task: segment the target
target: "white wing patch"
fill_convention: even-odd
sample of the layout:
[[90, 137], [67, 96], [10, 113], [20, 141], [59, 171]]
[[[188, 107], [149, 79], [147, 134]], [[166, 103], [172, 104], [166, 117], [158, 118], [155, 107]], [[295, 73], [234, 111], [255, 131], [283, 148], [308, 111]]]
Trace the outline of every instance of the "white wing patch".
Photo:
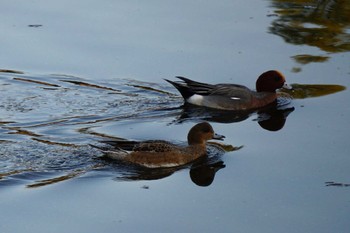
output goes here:
[[232, 96], [234, 97], [230, 97], [230, 99], [235, 100], [240, 100], [242, 98], [236, 97]]

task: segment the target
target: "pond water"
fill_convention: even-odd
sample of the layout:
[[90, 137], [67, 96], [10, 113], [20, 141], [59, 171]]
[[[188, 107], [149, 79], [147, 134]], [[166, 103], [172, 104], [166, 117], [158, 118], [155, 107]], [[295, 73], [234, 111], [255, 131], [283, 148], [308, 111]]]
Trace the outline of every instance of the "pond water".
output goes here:
[[[349, 94], [350, 64], [350, 1], [223, 1], [212, 3], [201, 1], [178, 1], [174, 3], [162, 1], [141, 2], [137, 1], [60, 1], [55, 3], [39, 0], [28, 2], [5, 0], [0, 9], [0, 47], [0, 232], [267, 232], [350, 232], [350, 194]], [[201, 163], [170, 169], [144, 169], [103, 159], [100, 151], [90, 145], [106, 139], [123, 138], [140, 140], [163, 139], [178, 143], [185, 143], [188, 130], [195, 124], [204, 120], [210, 122], [216, 132], [226, 136], [222, 146], [227, 153], [219, 153], [215, 145], [209, 145], [209, 157]], [[277, 108], [244, 113], [222, 112], [183, 105], [182, 97], [165, 79], [173, 79], [177, 75], [208, 83], [237, 83], [254, 88], [257, 75], [272, 68], [282, 72], [295, 90], [282, 93]]]

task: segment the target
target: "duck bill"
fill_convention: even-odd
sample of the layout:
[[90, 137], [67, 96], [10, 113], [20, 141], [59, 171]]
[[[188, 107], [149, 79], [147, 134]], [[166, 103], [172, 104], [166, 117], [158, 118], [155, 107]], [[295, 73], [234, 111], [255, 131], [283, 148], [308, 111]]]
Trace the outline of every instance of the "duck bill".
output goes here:
[[215, 133], [212, 139], [219, 140], [223, 141], [222, 140], [226, 137], [223, 135], [217, 134]]
[[282, 86], [282, 89], [293, 90], [293, 87], [289, 85], [286, 83]]

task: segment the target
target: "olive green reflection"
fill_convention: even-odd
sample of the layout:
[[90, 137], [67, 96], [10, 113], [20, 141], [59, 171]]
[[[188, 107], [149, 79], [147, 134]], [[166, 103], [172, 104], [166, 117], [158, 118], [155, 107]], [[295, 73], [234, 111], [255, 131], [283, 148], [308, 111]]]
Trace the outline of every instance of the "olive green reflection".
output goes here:
[[291, 84], [292, 88], [291, 90], [287, 89], [285, 89], [281, 90], [285, 93], [287, 93], [295, 99], [301, 99], [314, 97], [318, 97], [322, 96], [336, 93], [342, 91], [346, 89], [346, 87], [339, 85], [332, 85], [312, 84]]
[[290, 1], [282, 0], [272, 0], [272, 7], [276, 8], [275, 12], [278, 18], [272, 22], [272, 26], [268, 29], [272, 33], [281, 36], [286, 42], [298, 45], [304, 45], [315, 46], [326, 52], [344, 52], [350, 50], [350, 36], [349, 32], [350, 24], [350, 0], [344, 0], [333, 1], [327, 0], [311, 1], [301, 0]]
[[323, 62], [328, 61], [329, 57], [325, 56], [318, 56], [306, 54], [300, 54], [302, 55], [297, 55], [292, 57], [296, 62], [301, 64], [304, 65], [314, 62]]

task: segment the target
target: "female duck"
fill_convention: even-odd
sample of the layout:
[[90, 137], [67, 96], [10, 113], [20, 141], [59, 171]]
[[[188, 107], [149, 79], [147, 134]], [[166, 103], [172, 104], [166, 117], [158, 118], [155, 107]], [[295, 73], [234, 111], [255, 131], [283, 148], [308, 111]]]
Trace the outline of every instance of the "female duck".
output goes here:
[[271, 70], [260, 75], [256, 82], [256, 92], [244, 86], [235, 84], [209, 84], [198, 82], [182, 77], [176, 77], [183, 81], [177, 82], [164, 79], [173, 85], [181, 94], [187, 103], [212, 108], [226, 110], [248, 110], [260, 108], [274, 102], [277, 98], [276, 90], [283, 87], [285, 83], [285, 78], [279, 71]]
[[213, 139], [223, 140], [224, 136], [215, 134], [211, 124], [204, 122], [196, 125], [191, 128], [188, 134], [188, 146], [184, 147], [161, 140], [150, 140], [141, 142], [124, 140], [116, 141], [101, 141], [115, 147], [113, 150], [108, 150], [98, 147], [96, 148], [102, 149], [107, 157], [111, 159], [126, 161], [132, 163], [151, 168], [180, 166], [191, 162], [202, 156], [206, 155], [206, 141]]

